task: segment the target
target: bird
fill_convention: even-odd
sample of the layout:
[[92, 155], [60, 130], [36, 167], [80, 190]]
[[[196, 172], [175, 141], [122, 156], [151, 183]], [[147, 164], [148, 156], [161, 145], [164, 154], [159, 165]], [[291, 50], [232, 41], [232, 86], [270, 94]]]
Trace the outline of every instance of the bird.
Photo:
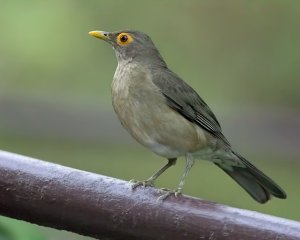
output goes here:
[[169, 168], [174, 165], [179, 157], [185, 157], [186, 161], [185, 168], [177, 188], [173, 190], [168, 189], [167, 193], [162, 196], [162, 200], [173, 194], [177, 197], [182, 194], [184, 184], [187, 176], [197, 159], [208, 160], [220, 168], [234, 180], [255, 200], [260, 203], [265, 203], [273, 196], [284, 200], [287, 196], [281, 187], [237, 152], [232, 149], [231, 145], [222, 132], [221, 126], [215, 115], [210, 108], [194, 89], [175, 73], [169, 69], [165, 61], [149, 36], [141, 31], [131, 30], [126, 30], [109, 32], [108, 31], [89, 31], [90, 35], [109, 43], [115, 52], [118, 64], [112, 82], [111, 90], [113, 107], [122, 125], [135, 140], [158, 155], [168, 159], [167, 163], [145, 181], [133, 181], [133, 188], [141, 185], [145, 186], [153, 186], [156, 179]]

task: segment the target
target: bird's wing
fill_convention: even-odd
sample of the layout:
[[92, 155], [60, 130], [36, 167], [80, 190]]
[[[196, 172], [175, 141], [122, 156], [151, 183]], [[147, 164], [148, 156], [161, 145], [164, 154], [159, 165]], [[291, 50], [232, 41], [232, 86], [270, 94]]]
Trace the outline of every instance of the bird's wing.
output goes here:
[[207, 131], [214, 136], [224, 141], [228, 145], [230, 145], [228, 141], [222, 133], [221, 131], [221, 127], [215, 115], [201, 97], [197, 93], [197, 92], [174, 73], [167, 69], [163, 73], [159, 72], [153, 74], [153, 82], [161, 91], [164, 96], [169, 107], [173, 109], [179, 113], [184, 117], [190, 121], [196, 124]]

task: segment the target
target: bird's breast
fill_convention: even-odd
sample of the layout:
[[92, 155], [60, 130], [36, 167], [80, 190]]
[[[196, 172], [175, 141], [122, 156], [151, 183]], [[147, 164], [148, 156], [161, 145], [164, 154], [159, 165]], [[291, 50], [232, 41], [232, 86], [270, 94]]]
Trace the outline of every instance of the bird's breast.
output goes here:
[[194, 152], [206, 144], [206, 138], [204, 132], [199, 128], [176, 112], [167, 106], [164, 97], [156, 85], [153, 84], [151, 72], [146, 68], [132, 64], [122, 65], [119, 64], [116, 70], [112, 84], [112, 100], [114, 109], [124, 127], [136, 140], [156, 153], [160, 155], [168, 158], [180, 156], [188, 152]]

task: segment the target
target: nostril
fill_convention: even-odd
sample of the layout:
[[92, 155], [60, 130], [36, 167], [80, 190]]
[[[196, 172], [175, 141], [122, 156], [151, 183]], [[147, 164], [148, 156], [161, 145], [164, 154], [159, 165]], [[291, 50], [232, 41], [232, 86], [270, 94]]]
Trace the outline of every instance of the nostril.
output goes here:
[[106, 36], [109, 34], [105, 33], [102, 35]]

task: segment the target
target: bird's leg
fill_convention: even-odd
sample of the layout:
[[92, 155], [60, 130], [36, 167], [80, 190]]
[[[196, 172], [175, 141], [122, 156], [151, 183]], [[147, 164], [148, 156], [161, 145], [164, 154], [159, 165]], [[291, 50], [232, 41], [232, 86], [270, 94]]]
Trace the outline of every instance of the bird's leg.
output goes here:
[[173, 165], [175, 165], [177, 159], [175, 158], [170, 158], [169, 160], [168, 158], [168, 163], [165, 165], [151, 176], [150, 178], [144, 181], [140, 181], [132, 180], [129, 182], [133, 183], [131, 187], [132, 187], [132, 189], [136, 188], [138, 186], [143, 185], [144, 187], [149, 186], [154, 186], [154, 181], [164, 172], [170, 167]]
[[183, 175], [182, 175], [178, 186], [176, 190], [171, 190], [161, 189], [168, 192], [164, 194], [157, 199], [159, 200], [164, 200], [170, 196], [170, 195], [174, 194], [175, 196], [176, 197], [180, 195], [181, 195], [184, 184], [187, 176], [189, 172], [194, 164], [195, 161], [192, 155], [191, 154], [187, 154], [186, 159], [186, 164], [185, 169]]

